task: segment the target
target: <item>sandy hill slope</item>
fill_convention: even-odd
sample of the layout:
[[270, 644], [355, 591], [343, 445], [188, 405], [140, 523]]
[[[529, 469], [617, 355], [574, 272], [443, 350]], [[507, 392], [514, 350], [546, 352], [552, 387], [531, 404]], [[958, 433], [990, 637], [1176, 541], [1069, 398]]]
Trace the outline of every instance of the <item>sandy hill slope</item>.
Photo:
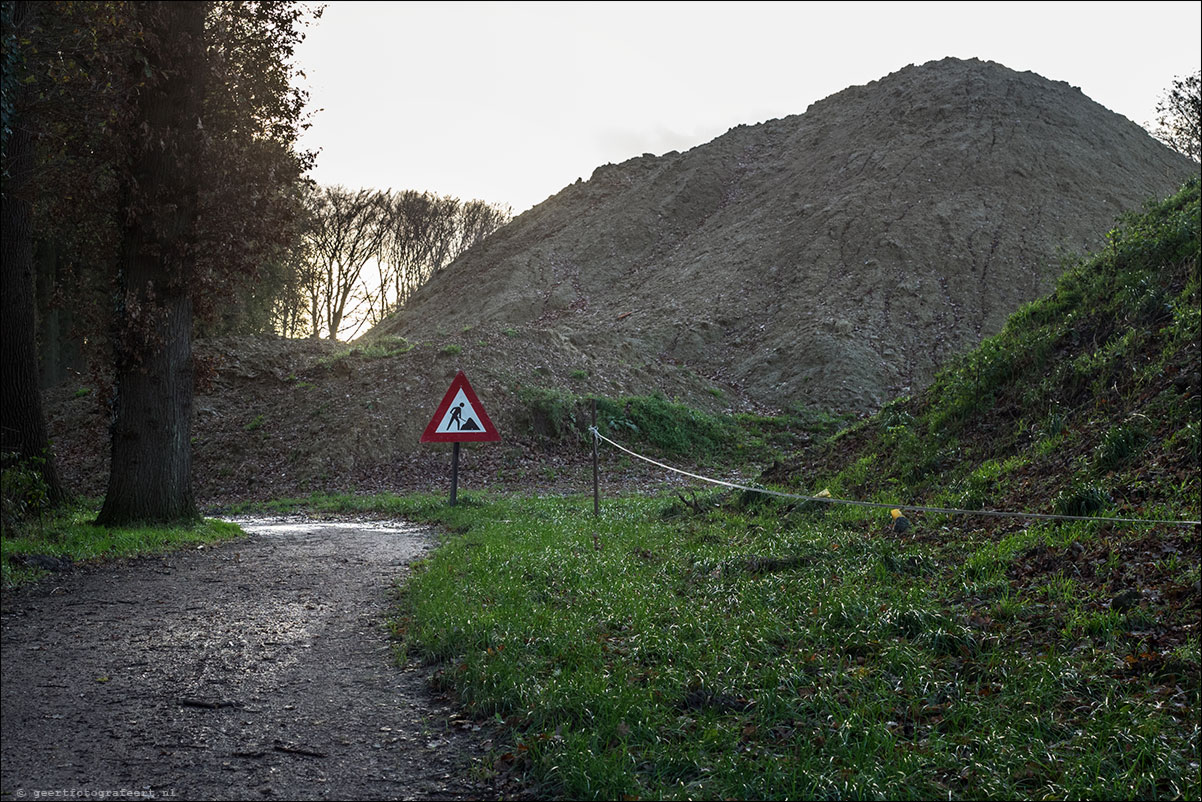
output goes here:
[[[435, 277], [403, 310], [365, 338], [399, 335], [415, 341], [441, 341], [465, 331], [537, 335], [547, 345], [543, 359], [566, 370], [640, 364], [647, 379], [686, 366], [699, 376], [768, 408], [807, 402], [841, 410], [865, 411], [927, 384], [942, 361], [998, 331], [1009, 314], [1049, 289], [1062, 268], [1061, 256], [1098, 249], [1120, 213], [1172, 192], [1199, 167], [1156, 141], [1134, 123], [1100, 106], [1072, 86], [989, 62], [949, 59], [906, 68], [865, 86], [853, 87], [814, 104], [803, 114], [738, 128], [689, 152], [650, 155], [603, 167], [535, 207]], [[471, 359], [486, 361], [496, 354], [477, 353]]]

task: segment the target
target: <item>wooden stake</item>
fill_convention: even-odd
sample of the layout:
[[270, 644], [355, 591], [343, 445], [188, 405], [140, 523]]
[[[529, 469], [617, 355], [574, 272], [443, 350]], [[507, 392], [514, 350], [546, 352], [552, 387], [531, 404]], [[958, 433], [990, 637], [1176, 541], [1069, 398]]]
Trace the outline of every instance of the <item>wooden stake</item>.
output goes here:
[[[599, 489], [598, 466], [598, 438], [594, 433], [593, 448], [593, 480], [594, 502], [594, 516], [599, 518]], [[592, 401], [592, 425], [595, 430], [597, 423], [596, 406], [597, 406], [595, 397]]]

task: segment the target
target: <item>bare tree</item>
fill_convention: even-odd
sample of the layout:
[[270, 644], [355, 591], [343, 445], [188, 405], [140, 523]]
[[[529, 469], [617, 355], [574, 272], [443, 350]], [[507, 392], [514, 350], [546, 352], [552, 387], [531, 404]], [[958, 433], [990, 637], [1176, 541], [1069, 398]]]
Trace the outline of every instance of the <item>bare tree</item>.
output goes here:
[[288, 269], [273, 289], [274, 293], [269, 311], [269, 322], [271, 330], [283, 337], [292, 338], [302, 337], [310, 334], [314, 329], [309, 312], [306, 293], [307, 287], [303, 280], [306, 273], [305, 266], [310, 263], [307, 237], [298, 237], [287, 255]]
[[295, 259], [295, 284], [280, 287], [273, 313], [276, 332], [290, 337], [306, 331], [310, 337], [352, 339], [363, 325], [376, 325], [439, 270], [511, 219], [511, 209], [476, 200], [464, 203], [453, 197], [411, 190], [394, 193], [329, 187], [313, 189], [308, 197], [305, 233]]
[[460, 255], [509, 222], [512, 218], [512, 209], [508, 206], [493, 205], [480, 200], [473, 200], [462, 204], [459, 210], [457, 229], [458, 235], [452, 254], [452, 260]]
[[510, 208], [493, 205], [479, 200], [462, 202], [456, 198], [408, 190], [393, 195], [390, 203], [389, 230], [382, 252], [382, 281], [386, 276], [389, 289], [384, 308], [384, 313], [404, 303], [413, 292], [466, 250], [508, 222], [512, 216]]
[[448, 259], [455, 230], [455, 215], [459, 206], [459, 200], [430, 193], [405, 190], [393, 196], [390, 209], [389, 232], [384, 258], [389, 264], [393, 286], [392, 305], [399, 305], [422, 284]]
[[1197, 161], [1202, 160], [1202, 147], [1200, 143], [1202, 124], [1202, 70], [1191, 75], [1177, 78], [1168, 93], [1157, 104], [1157, 123], [1153, 132], [1156, 137], [1177, 151]]
[[310, 220], [306, 235], [309, 258], [300, 267], [300, 284], [309, 306], [313, 337], [324, 335], [332, 340], [346, 334], [344, 324], [348, 319], [362, 325], [356, 314], [366, 301], [360, 288], [364, 267], [379, 256], [381, 243], [388, 229], [383, 225], [386, 218], [386, 194], [366, 189], [354, 191], [336, 186], [316, 189], [309, 197]]

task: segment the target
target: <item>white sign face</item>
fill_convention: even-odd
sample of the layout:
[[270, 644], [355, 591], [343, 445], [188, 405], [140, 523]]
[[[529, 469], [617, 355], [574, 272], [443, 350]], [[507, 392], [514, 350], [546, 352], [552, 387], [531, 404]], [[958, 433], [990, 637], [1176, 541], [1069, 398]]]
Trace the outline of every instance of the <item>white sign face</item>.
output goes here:
[[479, 416], [475, 411], [464, 393], [463, 389], [459, 389], [435, 431], [436, 434], [464, 432], [479, 432], [484, 430]]

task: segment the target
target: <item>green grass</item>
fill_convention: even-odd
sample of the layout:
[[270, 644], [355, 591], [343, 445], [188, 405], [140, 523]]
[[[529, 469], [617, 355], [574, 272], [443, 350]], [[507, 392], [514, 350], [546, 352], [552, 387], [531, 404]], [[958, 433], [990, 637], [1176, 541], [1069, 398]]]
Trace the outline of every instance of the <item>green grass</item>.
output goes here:
[[243, 534], [241, 528], [227, 522], [206, 519], [194, 525], [173, 527], [157, 526], [105, 528], [93, 525], [99, 508], [97, 504], [83, 503], [70, 506], [44, 516], [42, 520], [29, 520], [18, 526], [7, 527], [0, 542], [0, 566], [4, 588], [18, 587], [43, 576], [48, 572], [20, 565], [12, 559], [17, 555], [44, 555], [57, 558], [70, 557], [75, 563], [158, 553], [175, 549], [239, 537]]
[[577, 443], [591, 441], [592, 404], [595, 399], [598, 431], [627, 447], [649, 450], [650, 456], [682, 457], [699, 464], [732, 463], [746, 465], [769, 461], [813, 438], [823, 438], [836, 432], [848, 418], [807, 408], [796, 409], [779, 416], [765, 416], [742, 413], [733, 415], [713, 414], [659, 395], [612, 398], [581, 396], [555, 390], [527, 387], [519, 390], [519, 397], [527, 411], [523, 426], [549, 443]]
[[526, 771], [541, 795], [571, 798], [1197, 798], [1199, 794], [1198, 655], [1186, 642], [1163, 654], [1141, 638], [1160, 608], [1111, 612], [1104, 592], [1063, 573], [1028, 582], [1031, 556], [1100, 538], [1088, 525], [1033, 530], [1000, 544], [961, 529], [929, 545], [894, 543], [851, 515], [812, 521], [772, 502], [734, 513], [731, 503], [686, 506], [650, 498], [606, 500], [600, 520], [591, 516], [591, 499], [482, 497], [452, 510], [435, 498], [385, 499], [379, 507], [444, 524], [453, 533], [446, 545], [418, 567], [392, 625], [407, 650], [437, 664], [436, 684], [454, 692], [469, 713], [508, 724], [513, 740], [496, 761]]

